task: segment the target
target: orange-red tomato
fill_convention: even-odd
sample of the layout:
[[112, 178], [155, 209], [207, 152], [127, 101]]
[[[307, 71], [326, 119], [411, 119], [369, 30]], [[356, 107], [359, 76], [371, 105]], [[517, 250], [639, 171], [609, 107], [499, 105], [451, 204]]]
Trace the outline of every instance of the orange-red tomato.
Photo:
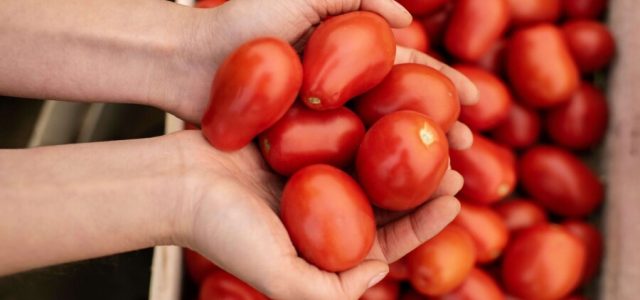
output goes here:
[[509, 292], [518, 297], [525, 299], [560, 299], [568, 295], [578, 284], [584, 267], [585, 253], [584, 245], [559, 225], [542, 224], [524, 230], [517, 235], [506, 251], [503, 260], [503, 267], [502, 272], [503, 282]]
[[523, 29], [516, 32], [511, 39], [507, 48], [507, 72], [510, 80], [517, 94], [528, 104], [534, 107], [550, 107], [568, 101], [571, 95], [579, 87], [579, 75], [578, 70], [572, 58], [561, 31], [557, 27], [547, 24], [542, 24]]
[[582, 275], [582, 282], [586, 283], [595, 276], [598, 272], [602, 259], [604, 245], [602, 237], [599, 231], [592, 225], [580, 220], [570, 220], [564, 222], [562, 225], [569, 233], [583, 242], [586, 248], [586, 262], [583, 274]]
[[611, 61], [614, 55], [615, 49], [615, 42], [609, 30], [600, 22], [588, 20], [577, 20], [566, 23], [561, 27], [572, 55], [580, 71], [587, 73], [597, 71], [606, 67]]
[[505, 224], [500, 215], [493, 211], [490, 207], [467, 203], [463, 201], [460, 212], [453, 223], [458, 225], [466, 230], [473, 239], [476, 250], [476, 258], [478, 263], [488, 263], [494, 260], [500, 255], [507, 244], [509, 233]]
[[477, 61], [489, 50], [492, 44], [496, 42], [505, 30], [508, 24], [509, 18], [509, 5], [506, 0], [458, 0], [455, 5], [453, 12], [445, 37], [445, 46], [450, 53], [459, 58], [466, 61]]
[[404, 6], [410, 13], [417, 16], [422, 15], [428, 14], [436, 11], [441, 8], [451, 0], [398, 0], [397, 2]]
[[304, 75], [301, 96], [304, 103], [311, 108], [318, 110], [334, 109], [341, 106], [350, 99], [365, 92], [380, 83], [392, 68], [395, 59], [396, 43], [392, 32], [387, 22], [380, 16], [372, 12], [357, 11], [333, 17], [320, 24], [311, 36], [306, 46], [303, 61]]
[[253, 138], [272, 125], [283, 116], [296, 99], [302, 80], [302, 67], [295, 51], [287, 42], [273, 38], [261, 38], [249, 42], [236, 49], [222, 64], [218, 69], [212, 87], [209, 106], [206, 111], [201, 123], [203, 134], [212, 145], [221, 150], [228, 151], [237, 150], [249, 144]]
[[318, 111], [312, 110], [300, 104], [296, 104], [277, 123], [260, 135], [259, 140], [260, 148], [265, 159], [276, 172], [287, 176], [304, 167], [314, 164], [327, 164], [341, 168], [350, 164], [353, 160], [360, 143], [365, 133], [365, 129], [359, 117], [348, 109], [343, 107], [334, 110], [324, 111]]
[[512, 192], [515, 186], [516, 180], [516, 170], [514, 154], [510, 150], [495, 143], [475, 133], [472, 147], [464, 150], [450, 150], [452, 168], [460, 173], [464, 178], [464, 184], [460, 193], [464, 199], [479, 204], [490, 204], [499, 201]]
[[399, 292], [400, 288], [398, 282], [385, 279], [379, 283], [368, 289], [365, 292], [358, 300], [397, 300], [399, 296]]
[[202, 0], [196, 2], [195, 5], [196, 8], [214, 8], [219, 6], [228, 1], [226, 0]]
[[397, 111], [382, 118], [373, 125], [366, 134], [361, 144], [356, 157], [356, 168], [359, 181], [372, 203], [381, 208], [392, 210], [406, 210], [414, 208], [427, 201], [439, 185], [448, 165], [448, 143], [443, 131], [430, 119], [422, 114], [411, 111]]
[[477, 104], [461, 107], [460, 120], [467, 125], [473, 130], [481, 131], [490, 129], [494, 127], [504, 120], [507, 116], [511, 105], [513, 101], [510, 93], [506, 85], [496, 76], [480, 68], [466, 65], [459, 65], [454, 68], [459, 71], [473, 82], [478, 90], [478, 100]]
[[453, 1], [449, 1], [443, 8], [437, 12], [426, 16], [421, 18], [420, 21], [424, 27], [428, 35], [431, 48], [436, 48], [433, 46], [438, 46], [442, 45], [442, 44], [447, 26], [450, 20], [454, 5], [453, 6]]
[[522, 185], [529, 194], [550, 211], [563, 216], [574, 217], [586, 216], [594, 211], [601, 204], [603, 197], [603, 186], [591, 170], [574, 155], [560, 148], [549, 146], [538, 146], [529, 150], [520, 158], [519, 167], [519, 173]]
[[200, 288], [199, 296], [198, 300], [267, 300], [267, 298], [259, 292], [253, 288], [232, 275], [221, 270], [219, 270], [207, 276]]
[[457, 119], [460, 113], [460, 105], [457, 91], [452, 81], [435, 69], [419, 64], [397, 64], [380, 84], [360, 97], [356, 102], [355, 110], [362, 119], [366, 125], [370, 126], [383, 116], [399, 110], [412, 110], [423, 114], [435, 121], [446, 133]]
[[489, 50], [476, 62], [476, 65], [481, 68], [496, 75], [501, 75], [504, 73], [505, 65], [505, 57], [507, 41], [503, 39], [500, 39], [493, 43]]
[[493, 139], [499, 143], [513, 148], [520, 149], [529, 147], [535, 144], [539, 138], [541, 130], [541, 119], [538, 112], [533, 109], [523, 106], [516, 102], [513, 102], [505, 120], [499, 124], [493, 129], [492, 134]]
[[573, 95], [569, 101], [561, 105], [550, 110], [547, 116], [546, 122], [546, 126], [550, 136], [558, 144], [573, 149], [586, 149], [597, 145], [604, 137], [608, 121], [608, 107], [604, 94], [591, 84], [584, 82], [580, 87]]
[[427, 33], [423, 25], [417, 20], [413, 20], [411, 24], [407, 27], [403, 28], [391, 28], [396, 41], [397, 45], [415, 49], [422, 52], [427, 52], [429, 45], [429, 41]]
[[542, 224], [547, 222], [547, 215], [543, 208], [534, 202], [526, 199], [515, 199], [499, 203], [493, 209], [502, 217], [507, 228], [510, 232], [514, 232], [531, 227], [538, 224]]
[[505, 299], [505, 295], [493, 278], [484, 271], [478, 268], [474, 268], [462, 284], [452, 292], [448, 294], [438, 297], [430, 299], [432, 300], [500, 300]]
[[438, 296], [443, 295], [452, 291], [460, 285], [466, 278], [473, 268], [475, 261], [475, 252], [473, 240], [465, 230], [454, 224], [451, 224], [446, 227], [437, 235], [420, 246], [410, 253], [407, 257], [407, 263], [409, 270], [410, 281], [413, 287], [422, 294], [429, 296]]
[[571, 19], [596, 19], [600, 17], [603, 13], [606, 8], [608, 0], [562, 0], [564, 15]]
[[184, 258], [187, 272], [190, 278], [197, 283], [201, 283], [208, 275], [220, 269], [214, 264], [206, 258], [198, 253], [192, 250], [184, 248]]
[[386, 278], [387, 279], [391, 280], [402, 281], [408, 279], [408, 270], [405, 259], [403, 258], [389, 265], [389, 272]]
[[294, 245], [301, 256], [318, 267], [331, 272], [343, 271], [352, 268], [361, 262], [370, 251], [375, 237], [376, 227], [372, 209], [363, 191], [351, 177], [339, 169], [326, 165], [313, 165], [302, 169], [294, 174], [285, 185], [281, 201], [281, 217]]
[[511, 23], [518, 26], [544, 22], [555, 22], [559, 17], [561, 13], [561, 2], [565, 0], [509, 0], [511, 11]]

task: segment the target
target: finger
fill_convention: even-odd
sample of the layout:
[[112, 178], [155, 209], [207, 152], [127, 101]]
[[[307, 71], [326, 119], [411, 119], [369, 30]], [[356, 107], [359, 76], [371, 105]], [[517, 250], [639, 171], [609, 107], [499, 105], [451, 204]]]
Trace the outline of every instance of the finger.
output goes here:
[[462, 150], [467, 149], [471, 147], [473, 143], [473, 134], [469, 127], [462, 123], [458, 121], [453, 124], [453, 125], [447, 133], [448, 143], [449, 141], [449, 146], [453, 149], [458, 150]]
[[452, 170], [447, 170], [438, 188], [434, 193], [432, 197], [437, 198], [443, 196], [453, 196], [457, 194], [462, 188], [464, 181], [462, 175], [456, 171]]
[[458, 91], [461, 103], [461, 104], [466, 105], [475, 104], [478, 100], [478, 91], [474, 84], [465, 76], [456, 70], [444, 63], [426, 54], [416, 50], [399, 46], [398, 45], [396, 52], [396, 57], [395, 64], [406, 63], [416, 63], [428, 66], [440, 71], [452, 81]]
[[397, 2], [393, 0], [361, 0], [361, 4], [360, 9], [362, 10], [374, 12], [379, 14], [387, 20], [391, 26], [397, 28], [401, 28], [409, 26], [412, 20], [412, 16], [402, 5]]
[[389, 270], [388, 264], [378, 260], [366, 260], [354, 268], [343, 272], [339, 274], [342, 289], [347, 297], [347, 299], [359, 299], [362, 294], [370, 287], [378, 283], [388, 274]]

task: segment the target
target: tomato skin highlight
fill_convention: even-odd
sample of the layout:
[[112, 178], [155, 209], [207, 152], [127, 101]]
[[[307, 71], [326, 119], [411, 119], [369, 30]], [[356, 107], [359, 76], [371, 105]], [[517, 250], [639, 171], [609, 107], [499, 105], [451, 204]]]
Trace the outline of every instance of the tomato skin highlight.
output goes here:
[[506, 85], [496, 76], [484, 70], [477, 67], [466, 65], [459, 65], [454, 67], [473, 82], [478, 90], [478, 100], [477, 104], [461, 107], [460, 120], [473, 130], [482, 131], [491, 129], [500, 123], [507, 117], [512, 102], [512, 97]]
[[604, 244], [603, 239], [599, 231], [592, 225], [580, 220], [569, 220], [562, 223], [562, 226], [572, 235], [584, 243], [586, 251], [586, 262], [581, 281], [584, 284], [589, 282], [598, 272], [602, 259], [604, 248]]
[[371, 126], [382, 117], [393, 112], [403, 110], [412, 110], [423, 114], [435, 121], [446, 133], [455, 122], [460, 114], [460, 104], [457, 91], [452, 81], [435, 69], [423, 65], [410, 63], [396, 65], [380, 84], [360, 97], [356, 102], [355, 110], [367, 126]]
[[301, 104], [295, 104], [278, 122], [259, 136], [259, 145], [264, 158], [275, 171], [282, 175], [288, 176], [304, 167], [315, 164], [326, 164], [341, 168], [348, 166], [353, 160], [360, 143], [364, 136], [365, 132], [364, 126], [357, 115], [345, 107], [327, 111], [314, 111]]
[[451, 293], [438, 297], [430, 299], [432, 300], [504, 300], [505, 296], [495, 280], [484, 271], [476, 267], [470, 273], [463, 283]]
[[428, 14], [436, 11], [441, 8], [451, 0], [398, 0], [397, 2], [404, 6], [411, 14], [416, 16]]
[[511, 23], [516, 26], [530, 25], [532, 24], [546, 22], [555, 22], [560, 16], [562, 9], [561, 2], [565, 0], [509, 0], [511, 11]]
[[540, 115], [536, 110], [523, 106], [516, 102], [513, 102], [505, 119], [494, 128], [491, 133], [494, 140], [495, 141], [503, 145], [516, 149], [521, 149], [533, 146], [539, 139], [542, 128], [542, 123]]
[[421, 52], [426, 53], [429, 48], [429, 39], [426, 31], [423, 25], [417, 20], [413, 20], [409, 26], [405, 28], [391, 28], [396, 41], [397, 45], [405, 47], [412, 48]]
[[494, 206], [494, 210], [502, 217], [507, 228], [510, 232], [514, 233], [520, 230], [528, 228], [539, 224], [543, 224], [548, 222], [547, 214], [541, 206], [531, 200], [523, 199], [514, 199], [508, 201], [502, 202]]
[[490, 207], [473, 204], [462, 201], [460, 213], [453, 222], [466, 230], [473, 239], [476, 250], [476, 261], [481, 264], [489, 263], [498, 257], [506, 246], [509, 237], [509, 233], [505, 224], [500, 215], [493, 211]]
[[382, 281], [366, 290], [364, 294], [358, 300], [398, 300], [400, 290], [399, 283], [397, 282], [386, 279]]
[[448, 143], [443, 131], [439, 128], [435, 122], [422, 114], [411, 111], [398, 111], [385, 116], [376, 122], [365, 135], [356, 157], [356, 169], [360, 183], [374, 205], [384, 209], [400, 211], [414, 208], [425, 202], [437, 188], [447, 168], [448, 156]]
[[391, 29], [386, 21], [378, 15], [370, 12], [358, 11], [333, 17], [320, 24], [311, 36], [306, 46], [303, 61], [304, 74], [301, 95], [303, 103], [312, 109], [321, 110], [334, 109], [340, 107], [350, 99], [363, 93], [380, 83], [392, 68], [395, 59], [396, 43]]
[[578, 20], [565, 23], [561, 28], [565, 37], [567, 44], [576, 63], [581, 72], [586, 73], [594, 72], [602, 69], [609, 65], [615, 53], [615, 43], [613, 38], [606, 26], [599, 22], [587, 20]]
[[287, 42], [273, 38], [261, 38], [249, 42], [236, 49], [220, 66], [213, 81], [209, 105], [201, 122], [202, 131], [207, 140], [216, 148], [225, 151], [237, 150], [249, 144], [253, 138], [272, 125], [283, 116], [295, 100], [302, 82], [302, 67], [299, 59], [295, 51]]
[[220, 270], [212, 273], [205, 279], [200, 287], [198, 300], [267, 300], [267, 298], [259, 292], [239, 279], [224, 271]]
[[311, 263], [326, 271], [339, 272], [352, 268], [361, 262], [369, 252], [373, 244], [376, 232], [376, 226], [372, 208], [362, 190], [352, 178], [342, 171], [334, 167], [326, 165], [313, 165], [304, 168], [295, 173], [286, 184], [282, 193], [280, 215], [294, 245], [301, 256]]

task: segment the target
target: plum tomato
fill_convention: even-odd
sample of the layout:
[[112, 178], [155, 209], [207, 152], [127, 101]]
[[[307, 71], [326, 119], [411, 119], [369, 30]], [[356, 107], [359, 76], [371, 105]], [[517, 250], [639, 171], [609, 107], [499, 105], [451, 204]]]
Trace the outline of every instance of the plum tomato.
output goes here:
[[491, 134], [494, 140], [495, 141], [503, 145], [516, 149], [523, 149], [534, 145], [539, 139], [542, 128], [540, 115], [536, 110], [523, 106], [514, 101], [511, 106], [506, 118], [492, 130]]
[[503, 202], [497, 204], [494, 209], [502, 218], [508, 230], [513, 233], [514, 232], [531, 227], [538, 224], [548, 223], [547, 214], [541, 206], [530, 200], [519, 198]]
[[586, 248], [586, 262], [582, 278], [582, 283], [586, 283], [597, 274], [602, 260], [603, 250], [604, 246], [603, 239], [599, 231], [592, 225], [580, 220], [569, 220], [562, 223], [562, 226], [571, 234], [583, 242]]
[[183, 254], [184, 252], [184, 257], [186, 269], [189, 276], [193, 281], [199, 284], [210, 274], [220, 269], [216, 265], [206, 258], [198, 253], [192, 250], [185, 248]]
[[200, 287], [198, 300], [267, 300], [267, 298], [259, 292], [239, 279], [228, 273], [221, 270], [219, 270], [207, 276]]
[[500, 123], [507, 117], [512, 102], [512, 97], [507, 87], [500, 78], [480, 68], [467, 65], [459, 65], [454, 67], [473, 82], [478, 90], [478, 101], [475, 105], [462, 106], [459, 120], [468, 125], [472, 130], [483, 131], [491, 129]]
[[581, 72], [586, 73], [597, 71], [602, 69], [609, 65], [614, 55], [615, 49], [615, 43], [611, 34], [605, 25], [597, 21], [585, 20], [577, 20], [565, 23], [561, 28], [565, 37], [569, 49], [577, 65]]
[[399, 296], [400, 288], [398, 282], [385, 279], [379, 283], [367, 289], [363, 295], [358, 300], [397, 300]]
[[507, 41], [504, 39], [500, 39], [493, 43], [489, 50], [476, 62], [476, 65], [481, 68], [498, 76], [503, 75], [505, 70], [505, 58]]
[[449, 1], [443, 8], [437, 12], [420, 18], [420, 21], [424, 27], [426, 31], [429, 38], [430, 48], [432, 49], [438, 47], [442, 45], [445, 33], [452, 14], [454, 5], [452, 1]]
[[431, 300], [504, 300], [505, 296], [495, 280], [484, 271], [476, 267], [470, 273], [463, 283], [452, 292], [436, 298], [431, 298]]
[[477, 254], [476, 256], [477, 262], [483, 264], [491, 262], [500, 256], [507, 243], [509, 235], [506, 225], [500, 215], [487, 206], [482, 206], [462, 201], [460, 213], [453, 222], [466, 230], [473, 239]]
[[607, 5], [608, 0], [562, 0], [563, 7], [563, 11], [565, 16], [570, 19], [596, 19], [603, 15]]
[[398, 0], [397, 2], [404, 6], [411, 14], [418, 16], [428, 14], [435, 12], [449, 2], [451, 0]]
[[562, 9], [561, 2], [565, 0], [509, 0], [511, 11], [511, 23], [516, 26], [530, 25], [532, 24], [546, 22], [555, 22], [560, 16]]
[[426, 53], [429, 47], [429, 41], [427, 33], [423, 25], [417, 20], [413, 20], [411, 24], [407, 27], [403, 28], [391, 28], [396, 41], [397, 45], [405, 47], [412, 48], [421, 52]]

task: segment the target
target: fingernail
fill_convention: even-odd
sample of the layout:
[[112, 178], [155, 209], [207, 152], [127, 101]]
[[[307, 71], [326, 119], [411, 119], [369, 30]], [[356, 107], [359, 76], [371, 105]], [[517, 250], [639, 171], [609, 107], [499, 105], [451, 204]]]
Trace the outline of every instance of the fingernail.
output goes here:
[[382, 272], [375, 276], [369, 281], [368, 288], [369, 288], [375, 285], [381, 281], [385, 278], [388, 272]]

